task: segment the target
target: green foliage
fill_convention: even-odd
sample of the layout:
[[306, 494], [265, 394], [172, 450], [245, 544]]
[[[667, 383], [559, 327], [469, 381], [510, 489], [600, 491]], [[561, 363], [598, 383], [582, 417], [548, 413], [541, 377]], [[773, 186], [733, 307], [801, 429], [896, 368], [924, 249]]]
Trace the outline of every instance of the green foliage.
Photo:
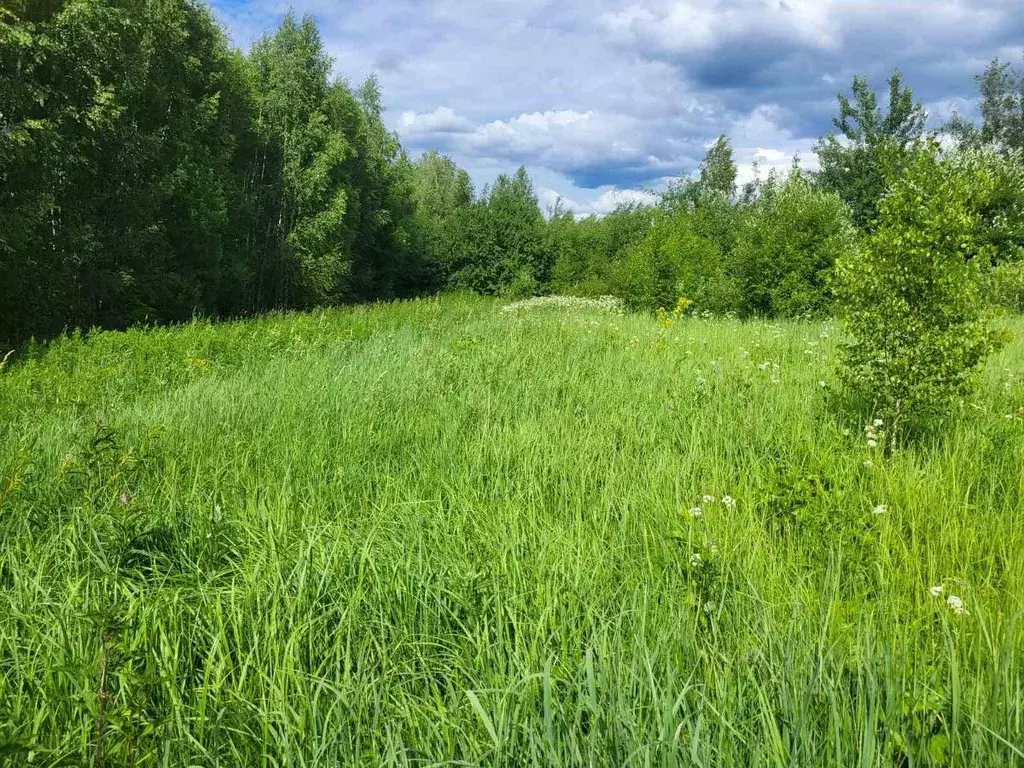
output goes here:
[[5, 106], [0, 121], [0, 276], [0, 341], [14, 343], [31, 334], [52, 335], [67, 325], [115, 324], [153, 319], [182, 319], [212, 303], [224, 264], [224, 231], [234, 178], [224, 172], [232, 163], [232, 139], [222, 130], [236, 97], [226, 45], [207, 10], [192, 3], [130, 2], [126, 0], [80, 0], [47, 7], [29, 3], [24, 17], [4, 22], [0, 43], [0, 71]]
[[573, 295], [595, 297], [614, 293], [619, 266], [631, 247], [643, 239], [656, 216], [650, 207], [635, 203], [621, 205], [604, 217], [590, 216], [578, 219], [570, 212], [555, 211], [549, 221], [547, 229], [548, 242], [554, 259], [552, 270], [551, 289], [556, 292]]
[[769, 185], [742, 220], [732, 256], [739, 285], [740, 311], [743, 316], [756, 315], [768, 317], [824, 316], [832, 311], [832, 299], [829, 287], [829, 277], [836, 260], [846, 258], [855, 248], [857, 236], [851, 222], [847, 206], [836, 194], [815, 187], [800, 172], [794, 172], [778, 185]]
[[926, 116], [922, 105], [914, 101], [911, 89], [903, 85], [902, 75], [897, 70], [889, 79], [889, 100], [887, 112], [883, 115], [876, 96], [864, 78], [855, 76], [852, 87], [852, 98], [838, 93], [840, 115], [832, 120], [838, 133], [831, 132], [814, 146], [820, 165], [817, 181], [826, 189], [835, 192], [850, 206], [855, 224], [864, 229], [872, 228], [878, 204], [890, 180], [898, 176], [905, 160], [913, 155], [923, 136]]
[[733, 203], [737, 170], [728, 138], [723, 134], [708, 151], [701, 165], [699, 179], [680, 178], [671, 184], [662, 196], [661, 203], [644, 238], [630, 247], [615, 274], [613, 289], [633, 309], [672, 309], [681, 297], [691, 301], [696, 311], [723, 313], [735, 311], [739, 303], [737, 287], [731, 267], [730, 258], [743, 210]]
[[685, 176], [672, 182], [662, 195], [662, 206], [671, 209], [687, 208], [691, 211], [708, 207], [718, 200], [729, 202], [736, 196], [736, 179], [738, 172], [733, 156], [733, 150], [726, 135], [722, 134], [708, 150], [699, 167], [699, 175], [696, 180]]
[[30, 336], [51, 337], [67, 327], [120, 327], [140, 322], [185, 320], [195, 314], [236, 314], [412, 293], [426, 283], [423, 250], [415, 225], [411, 167], [381, 119], [379, 95], [372, 81], [354, 94], [345, 83], [329, 81], [331, 66], [312, 18], [286, 16], [277, 32], [258, 41], [247, 57], [231, 51], [207, 9], [189, 0], [75, 0], [65, 3], [27, 3], [6, 14], [0, 33], [0, 225], [0, 344], [15, 346]]
[[896, 433], [903, 427], [925, 425], [933, 417], [947, 413], [961, 399], [973, 393], [979, 368], [995, 346], [995, 337], [988, 325], [980, 288], [984, 270], [1000, 258], [992, 224], [983, 215], [1002, 190], [1000, 175], [977, 154], [946, 159], [933, 143], [920, 151], [881, 203], [878, 228], [856, 254], [837, 264], [837, 284], [841, 310], [852, 338], [845, 351], [844, 379]]
[[673, 308], [680, 297], [693, 300], [695, 310], [722, 313], [734, 310], [738, 302], [735, 285], [727, 271], [726, 256], [721, 246], [700, 226], [715, 223], [715, 216], [704, 216], [682, 208], [672, 211], [660, 211], [644, 239], [630, 248], [616, 275], [614, 284], [615, 292], [630, 308], [648, 310]]
[[694, 311], [768, 317], [823, 316], [832, 310], [828, 278], [836, 258], [851, 251], [857, 239], [846, 204], [835, 194], [818, 189], [796, 168], [783, 180], [773, 175], [742, 201], [734, 203], [719, 189], [709, 189], [700, 181], [679, 182], [671, 188], [644, 239], [631, 246], [617, 271], [612, 291], [635, 309], [671, 309], [680, 297], [694, 301]]
[[[635, 309], [671, 308], [686, 297], [700, 313], [782, 316], [828, 313], [831, 301], [826, 279], [833, 261], [852, 247], [847, 212], [830, 190], [851, 206], [854, 223], [868, 228], [885, 185], [896, 182], [923, 132], [923, 113], [897, 71], [890, 80], [886, 114], [863, 78], [854, 79], [852, 97], [841, 95], [835, 133], [819, 142], [819, 190], [800, 176], [748, 183], [737, 200], [737, 169], [729, 139], [723, 134], [710, 146], [695, 179], [682, 178], [670, 185], [657, 206], [625, 205], [606, 216], [578, 218], [556, 206], [546, 222], [525, 169], [501, 177], [477, 200], [468, 174], [449, 158], [430, 151], [413, 163], [384, 123], [380, 90], [373, 77], [357, 88], [331, 76], [332, 65], [313, 18], [286, 14], [277, 30], [259, 40], [247, 54], [231, 50], [207, 9], [191, 0], [35, 0], [5, 6], [0, 34], [0, 333], [4, 350], [72, 328], [110, 327], [385, 299], [452, 287], [520, 298], [551, 291], [586, 296], [619, 295]], [[997, 185], [979, 205], [978, 241], [993, 260], [982, 267], [985, 296], [1005, 307], [1020, 306], [1014, 263], [1024, 242], [1024, 164], [1017, 152], [1021, 78], [997, 60], [981, 78], [983, 125], [964, 146], [992, 148], [983, 157], [964, 154], [957, 162], [978, 162], [992, 170]]]
[[958, 138], [963, 147], [992, 146], [1006, 153], [1024, 152], [1024, 72], [1018, 73], [1009, 63], [1001, 61], [997, 58], [990, 63], [983, 73], [976, 78], [978, 82], [982, 123], [978, 126], [956, 114], [945, 129]]
[[513, 176], [502, 174], [470, 211], [457, 216], [456, 223], [457, 229], [455, 255], [452, 261], [451, 285], [470, 289], [485, 294], [504, 293], [515, 282], [521, 291], [524, 284], [543, 285], [550, 279], [552, 263], [551, 252], [545, 241], [545, 222], [525, 168], [521, 166]]
[[461, 218], [474, 201], [473, 185], [467, 172], [457, 166], [450, 158], [434, 151], [426, 153], [413, 164], [413, 197], [416, 207], [416, 220], [431, 275], [427, 283], [433, 287], [440, 287], [447, 284], [455, 270], [453, 266], [458, 260], [459, 239], [464, 236]]
[[987, 271], [983, 276], [982, 293], [986, 303], [1008, 312], [1019, 313], [1024, 312], [1024, 260], [999, 264]]
[[348, 197], [343, 181], [344, 163], [353, 152], [328, 105], [328, 78], [331, 62], [323, 51], [318, 30], [310, 16], [298, 21], [289, 13], [275, 33], [258, 41], [248, 57], [254, 79], [254, 130], [259, 140], [257, 155], [249, 160], [269, 183], [254, 184], [264, 221], [253, 222], [258, 230], [263, 230], [267, 264], [257, 277], [255, 302], [257, 306], [307, 306], [329, 302], [341, 285], [352, 259], [345, 226]]
[[733, 152], [726, 135], [722, 134], [708, 151], [700, 167], [699, 184], [705, 190], [718, 192], [731, 199], [736, 192], [737, 167], [733, 158]]

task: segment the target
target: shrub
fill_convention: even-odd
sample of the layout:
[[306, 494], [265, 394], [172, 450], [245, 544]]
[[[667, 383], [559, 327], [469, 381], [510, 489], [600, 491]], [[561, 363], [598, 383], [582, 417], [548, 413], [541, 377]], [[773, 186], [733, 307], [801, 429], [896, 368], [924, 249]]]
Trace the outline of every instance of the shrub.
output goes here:
[[830, 311], [832, 299], [829, 283], [829, 276], [837, 258], [844, 258], [856, 248], [857, 235], [847, 205], [834, 193], [815, 188], [799, 171], [795, 171], [778, 186], [769, 186], [741, 224], [733, 253], [742, 297], [740, 312], [745, 315], [777, 316], [824, 315]]
[[999, 264], [986, 272], [982, 285], [982, 293], [986, 302], [992, 306], [1010, 312], [1024, 312], [1024, 261], [1015, 261]]
[[512, 299], [525, 299], [537, 296], [540, 294], [541, 285], [529, 268], [523, 267], [516, 272], [511, 282], [500, 290], [499, 293], [502, 297]]
[[648, 310], [673, 308], [681, 296], [692, 299], [697, 310], [719, 313], [732, 312], [738, 300], [736, 285], [726, 271], [726, 256], [717, 242], [699, 231], [699, 212], [680, 208], [661, 212], [646, 237], [630, 249], [616, 276], [614, 290], [630, 308]]
[[972, 391], [977, 371], [996, 343], [989, 328], [980, 289], [983, 268], [999, 261], [992, 228], [982, 214], [1003, 188], [998, 174], [985, 162], [944, 158], [936, 142], [919, 152], [881, 201], [878, 227], [863, 247], [838, 263], [836, 288], [841, 300], [841, 312], [852, 340], [845, 345], [844, 378], [851, 390], [872, 403], [874, 414], [884, 417], [894, 436], [903, 426], [923, 425]]
[[550, 255], [544, 241], [545, 225], [531, 182], [524, 168], [520, 167], [514, 176], [501, 175], [480, 201], [464, 207], [453, 216], [450, 244], [445, 246], [446, 255], [440, 260], [447, 263], [450, 287], [467, 288], [479, 293], [528, 295], [550, 279]]
[[551, 287], [554, 292], [582, 296], [601, 296], [611, 292], [615, 272], [619, 269], [628, 249], [644, 238], [654, 216], [652, 208], [636, 203], [622, 204], [604, 217], [591, 216], [577, 218], [570, 212], [555, 212], [548, 224], [548, 237], [554, 258]]

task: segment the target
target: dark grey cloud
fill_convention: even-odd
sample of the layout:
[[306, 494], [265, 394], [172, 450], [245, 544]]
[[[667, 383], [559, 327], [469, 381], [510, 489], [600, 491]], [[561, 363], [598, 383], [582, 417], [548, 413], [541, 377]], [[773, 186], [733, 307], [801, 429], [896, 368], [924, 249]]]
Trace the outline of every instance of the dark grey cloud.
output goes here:
[[[694, 170], [705, 149], [721, 131], [731, 135], [744, 174], [756, 158], [764, 167], [787, 166], [794, 152], [813, 163], [812, 143], [831, 126], [836, 91], [847, 90], [854, 74], [865, 74], [878, 90], [896, 66], [938, 119], [955, 109], [971, 113], [975, 92], [974, 77], [994, 55], [1020, 60], [1024, 39], [1024, 17], [1020, 0], [581, 0], [570, 3], [552, 0], [349, 0], [287, 0], [298, 11], [315, 15], [339, 73], [354, 81], [378, 72], [390, 123], [413, 153], [433, 147], [450, 153], [472, 173], [479, 187], [497, 172], [526, 164], [546, 196], [562, 194], [584, 208], [598, 209], [620, 190], [663, 183], [666, 178]], [[289, 6], [277, 0], [213, 0], [215, 9], [241, 45], [274, 26]]]

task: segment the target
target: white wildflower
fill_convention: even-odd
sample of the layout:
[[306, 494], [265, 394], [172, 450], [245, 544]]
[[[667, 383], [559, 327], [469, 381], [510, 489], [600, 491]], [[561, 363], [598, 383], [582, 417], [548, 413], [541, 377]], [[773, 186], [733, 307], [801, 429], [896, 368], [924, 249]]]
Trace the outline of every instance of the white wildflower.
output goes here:
[[878, 445], [877, 440], [873, 439], [868, 439], [867, 442], [867, 446], [872, 449], [877, 448]]
[[877, 429], [882, 427], [884, 424], [883, 420], [879, 419], [875, 419], [873, 422], [872, 426]]
[[736, 500], [732, 497], [727, 495], [722, 498], [722, 504], [731, 509], [736, 507]]
[[947, 599], [947, 603], [953, 613], [959, 616], [963, 615], [967, 613], [962, 600], [959, 596], [951, 595]]
[[873, 509], [873, 514], [879, 515], [881, 514], [885, 514], [888, 510], [887, 506], [883, 504], [877, 504]]
[[716, 497], [710, 495], [704, 494], [702, 498], [703, 503], [712, 503], [716, 502]]
[[700, 553], [695, 552], [691, 555], [690, 562], [690, 567], [698, 567], [703, 564], [703, 559]]
[[689, 515], [692, 517], [701, 517], [703, 514], [703, 510], [700, 506], [696, 506], [689, 510]]
[[527, 310], [546, 308], [557, 308], [569, 310], [580, 310], [587, 309], [609, 314], [620, 315], [624, 313], [623, 302], [614, 296], [603, 296], [596, 298], [587, 298], [567, 296], [539, 296], [509, 304], [503, 307], [502, 312], [515, 313]]
[[828, 383], [824, 380], [820, 380], [818, 383], [821, 388], [826, 388]]
[[863, 462], [863, 466], [868, 469], [869, 469], [873, 468], [874, 464], [871, 460], [866, 460]]
[[928, 591], [930, 595], [934, 598], [940, 597], [944, 590], [944, 586], [940, 584], [930, 587]]

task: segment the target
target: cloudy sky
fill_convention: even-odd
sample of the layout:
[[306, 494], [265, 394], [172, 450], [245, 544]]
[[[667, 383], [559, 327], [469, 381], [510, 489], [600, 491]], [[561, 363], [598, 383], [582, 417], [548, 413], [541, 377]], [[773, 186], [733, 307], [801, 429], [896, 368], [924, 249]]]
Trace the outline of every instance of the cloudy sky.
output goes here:
[[478, 188], [500, 173], [526, 164], [544, 206], [560, 196], [579, 212], [602, 211], [693, 169], [718, 134], [725, 131], [734, 143], [742, 177], [749, 177], [754, 159], [764, 168], [787, 165], [797, 152], [806, 167], [814, 167], [812, 144], [829, 127], [837, 90], [847, 89], [854, 74], [864, 74], [880, 90], [894, 67], [899, 67], [936, 122], [944, 119], [955, 109], [972, 114], [976, 76], [995, 55], [1020, 65], [1024, 40], [1024, 0], [523, 0], [212, 0], [212, 6], [237, 45], [244, 47], [274, 26], [289, 8], [316, 17], [337, 73], [356, 83], [375, 72], [380, 80], [389, 123], [413, 156], [433, 147], [450, 154], [471, 173]]

